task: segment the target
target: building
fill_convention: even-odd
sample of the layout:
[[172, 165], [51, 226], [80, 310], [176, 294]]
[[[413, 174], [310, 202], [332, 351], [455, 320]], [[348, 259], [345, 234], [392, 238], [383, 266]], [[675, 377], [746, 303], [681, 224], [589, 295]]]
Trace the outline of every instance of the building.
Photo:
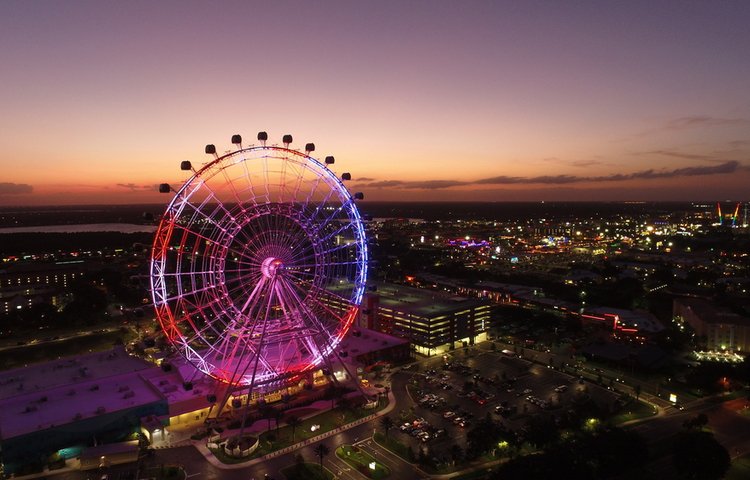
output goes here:
[[673, 303], [673, 315], [676, 321], [688, 323], [695, 332], [701, 343], [705, 342], [705, 348], [709, 351], [724, 353], [743, 353], [750, 350], [750, 319], [714, 305], [707, 300], [692, 298], [676, 298]]
[[343, 360], [358, 368], [366, 368], [380, 362], [402, 363], [411, 359], [411, 351], [409, 339], [395, 337], [378, 331], [356, 327], [349, 335], [342, 340], [338, 349]]
[[486, 333], [490, 327], [492, 304], [488, 301], [450, 295], [435, 291], [384, 283], [377, 285], [376, 290], [367, 293], [363, 302], [361, 326], [398, 337], [410, 339], [415, 352], [429, 356], [466, 344], [471, 345], [486, 338]]
[[602, 325], [606, 326], [616, 333], [620, 332], [634, 334], [653, 334], [663, 331], [664, 327], [654, 315], [647, 311], [641, 310], [628, 310], [609, 307], [591, 307], [578, 314], [583, 324], [589, 324]]
[[56, 306], [60, 305], [60, 295], [64, 293], [71, 283], [83, 277], [90, 272], [82, 260], [51, 263], [32, 263], [12, 264], [0, 270], [0, 314], [7, 314], [14, 310], [28, 308], [36, 304], [49, 303]]
[[153, 365], [128, 355], [121, 347], [109, 351], [93, 353], [2, 372], [0, 376], [0, 439], [5, 473], [13, 473], [25, 465], [43, 463], [54, 452], [67, 452], [72, 456], [94, 443], [105, 443], [119, 441], [140, 431], [141, 418], [150, 415], [162, 416], [168, 413], [167, 400], [144, 379], [144, 373], [154, 369]]
[[[247, 395], [242, 391], [232, 392], [223, 408], [218, 408], [217, 400], [225, 397], [226, 387], [201, 374], [184, 359], [176, 358], [159, 366], [127, 354], [121, 346], [108, 351], [92, 353], [0, 372], [0, 449], [5, 473], [17, 473], [23, 466], [46, 463], [47, 459], [56, 452], [67, 458], [78, 456], [90, 463], [100, 456], [95, 452], [106, 451], [129, 459], [133, 449], [117, 450], [125, 444], [103, 448], [103, 444], [133, 440], [141, 432], [150, 442], [161, 442], [177, 431], [202, 426], [207, 418], [222, 411], [231, 416], [234, 411], [242, 411]], [[370, 366], [384, 362], [401, 363], [410, 359], [409, 341], [365, 329], [354, 328], [338, 347], [339, 354], [346, 368], [334, 362], [334, 374], [340, 380], [348, 380], [347, 371], [359, 382]], [[251, 401], [262, 397], [269, 403], [281, 400], [284, 394], [291, 395], [303, 391], [306, 383], [315, 386], [326, 386], [330, 380], [320, 369], [310, 372], [309, 378], [266, 392], [256, 388]]]

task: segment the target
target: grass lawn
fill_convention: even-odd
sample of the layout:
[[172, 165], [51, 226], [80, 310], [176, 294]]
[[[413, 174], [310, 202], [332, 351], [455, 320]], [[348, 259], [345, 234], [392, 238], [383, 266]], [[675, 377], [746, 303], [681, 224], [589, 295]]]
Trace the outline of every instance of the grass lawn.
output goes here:
[[742, 480], [750, 478], [750, 453], [738, 458], [733, 460], [730, 468], [727, 474], [724, 478], [726, 480]]
[[171, 465], [165, 465], [165, 466], [149, 468], [145, 472], [141, 472], [147, 477], [150, 478], [152, 477], [158, 480], [183, 480], [186, 478], [186, 474], [182, 467]]
[[[260, 455], [284, 448], [343, 426], [374, 413], [388, 405], [386, 401], [382, 401], [378, 408], [367, 410], [360, 408], [353, 408], [345, 409], [338, 407], [303, 421], [296, 427], [293, 438], [291, 429], [288, 425], [280, 428], [278, 432], [274, 429], [260, 434]], [[319, 426], [313, 432], [312, 428], [313, 424]]]
[[380, 445], [397, 455], [409, 463], [414, 463], [414, 453], [410, 447], [396, 440], [391, 435], [387, 439], [381, 432], [376, 432], [373, 439]]
[[489, 473], [494, 469], [492, 468], [479, 468], [468, 473], [452, 477], [452, 480], [475, 480], [482, 479], [486, 478]]
[[634, 401], [623, 408], [622, 412], [612, 417], [611, 421], [615, 426], [630, 421], [650, 417], [656, 415], [656, 412], [652, 406], [641, 401]]
[[[347, 445], [342, 445], [336, 449], [336, 455], [350, 465], [359, 472], [369, 478], [378, 479], [386, 478], [390, 474], [390, 470], [384, 465], [376, 461], [371, 455], [355, 446]], [[374, 463], [375, 469], [369, 468]]]
[[322, 472], [319, 464], [305, 463], [297, 464], [282, 469], [281, 472], [287, 480], [331, 480], [335, 478], [333, 474], [329, 470], [324, 467]]

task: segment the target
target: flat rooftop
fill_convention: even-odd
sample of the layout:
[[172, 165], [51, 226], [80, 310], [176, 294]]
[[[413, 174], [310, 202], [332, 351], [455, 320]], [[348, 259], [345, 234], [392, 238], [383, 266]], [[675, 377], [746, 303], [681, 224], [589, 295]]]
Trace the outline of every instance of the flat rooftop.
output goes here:
[[[167, 401], [170, 415], [184, 413], [209, 406], [206, 396], [217, 392], [218, 385], [214, 380], [199, 373], [186, 361], [175, 359], [172, 363], [173, 369], [167, 373], [158, 368], [142, 372], [143, 377], [159, 395]], [[186, 378], [192, 385], [192, 389], [185, 391], [184, 384]]]
[[730, 311], [726, 308], [716, 305], [706, 300], [698, 298], [678, 298], [673, 301], [688, 308], [692, 311], [704, 322], [714, 324], [726, 324], [747, 326], [750, 325], [750, 318], [745, 317]]
[[29, 392], [39, 392], [62, 385], [68, 386], [94, 379], [99, 379], [152, 368], [153, 364], [127, 354], [123, 347], [116, 347], [110, 350], [63, 358], [49, 362], [35, 364], [11, 370], [0, 372], [0, 399], [4, 399], [25, 394]]
[[444, 294], [440, 292], [387, 283], [378, 283], [376, 293], [379, 297], [379, 307], [409, 313], [420, 317], [431, 318], [481, 306], [489, 304], [481, 300]]
[[7, 439], [38, 431], [159, 401], [161, 397], [144, 379], [140, 372], [136, 371], [102, 378], [88, 380], [71, 385], [61, 385], [43, 390], [24, 393], [0, 400], [0, 422], [3, 438]]
[[[343, 351], [347, 351], [351, 358], [364, 354], [380, 350], [391, 347], [410, 343], [409, 339], [399, 338], [379, 332], [373, 330], [355, 327], [348, 334], [341, 342], [336, 350]], [[356, 331], [360, 333], [358, 337], [353, 334]]]

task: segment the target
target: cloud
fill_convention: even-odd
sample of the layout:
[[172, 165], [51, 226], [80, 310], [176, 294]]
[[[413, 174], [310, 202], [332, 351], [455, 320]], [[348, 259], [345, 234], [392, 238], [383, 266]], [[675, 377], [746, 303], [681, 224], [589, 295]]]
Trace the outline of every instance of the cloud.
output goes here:
[[643, 154], [648, 155], [660, 155], [672, 157], [677, 158], [693, 160], [702, 160], [711, 161], [715, 160], [715, 157], [707, 155], [683, 153], [670, 150], [655, 150], [653, 151], [643, 152]]
[[369, 182], [366, 183], [358, 184], [358, 186], [363, 186], [373, 188], [384, 188], [399, 187], [403, 186], [405, 182], [398, 180], [387, 180], [383, 181]]
[[16, 195], [29, 194], [33, 192], [33, 186], [26, 184], [22, 184], [6, 182], [0, 182], [0, 195]]
[[129, 183], [125, 184], [121, 183], [117, 183], [116, 186], [118, 187], [127, 189], [131, 191], [154, 191], [158, 190], [158, 186], [154, 185], [137, 185], [133, 183]]
[[678, 117], [667, 122], [663, 127], [663, 129], [672, 130], [680, 130], [688, 128], [706, 126], [744, 125], [750, 124], [750, 120], [742, 118], [719, 118], [706, 115], [694, 115], [690, 116]]
[[487, 178], [478, 180], [472, 183], [484, 185], [500, 185], [523, 184], [565, 184], [574, 183], [582, 181], [582, 177], [567, 175], [556, 175], [554, 176], [517, 177], [505, 176], [500, 176]]
[[430, 190], [437, 189], [441, 189], [470, 184], [474, 182], [470, 182], [451, 180], [435, 180], [413, 181], [389, 180], [361, 183], [357, 184], [358, 187], [379, 188], [392, 188], [396, 187], [400, 188], [417, 189], [426, 189]]
[[357, 181], [366, 182], [371, 182], [376, 180], [375, 178], [367, 177], [360, 177], [362, 178], [358, 178]]
[[707, 115], [691, 115], [687, 116], [678, 117], [668, 120], [657, 126], [635, 134], [633, 137], [639, 137], [666, 132], [671, 132], [691, 129], [696, 128], [732, 126], [746, 126], [750, 125], [750, 119], [744, 118], [729, 118], [715, 117]]
[[556, 157], [550, 157], [542, 160], [545, 162], [555, 163], [562, 164], [575, 167], [587, 167], [595, 165], [602, 165], [603, 162], [596, 160], [563, 160]]
[[357, 187], [414, 189], [431, 190], [444, 189], [458, 186], [475, 185], [565, 185], [580, 183], [625, 181], [632, 180], [645, 180], [714, 175], [732, 173], [745, 168], [736, 161], [727, 161], [717, 165], [686, 167], [669, 170], [657, 170], [651, 169], [630, 173], [619, 173], [602, 176], [552, 175], [527, 177], [507, 176], [499, 176], [486, 178], [473, 181], [439, 180], [414, 181], [388, 180], [358, 184]]
[[405, 188], [424, 189], [440, 189], [471, 184], [472, 182], [459, 181], [453, 180], [429, 180], [425, 181], [411, 181], [405, 183]]

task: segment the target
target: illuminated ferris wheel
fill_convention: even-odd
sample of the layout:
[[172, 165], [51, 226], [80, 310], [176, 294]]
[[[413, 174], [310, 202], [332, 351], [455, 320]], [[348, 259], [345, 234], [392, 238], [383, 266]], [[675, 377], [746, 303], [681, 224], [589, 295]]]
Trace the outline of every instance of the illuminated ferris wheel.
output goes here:
[[328, 157], [322, 162], [310, 156], [316, 147], [308, 143], [304, 153], [289, 148], [292, 136], [283, 136], [283, 147], [266, 145], [267, 133], [258, 133], [259, 145], [243, 147], [240, 135], [231, 137], [236, 149], [219, 157], [213, 145], [206, 145], [206, 152], [215, 158], [198, 170], [185, 160], [180, 168], [193, 173], [176, 191], [162, 183], [161, 192], [175, 192], [155, 235], [150, 268], [151, 290], [157, 318], [169, 342], [199, 371], [235, 387], [263, 386], [294, 378], [319, 366], [336, 348], [353, 323], [363, 295], [367, 270], [367, 249], [363, 224], [354, 201], [363, 195], [350, 193], [342, 182], [352, 177], [346, 172], [339, 179], [329, 168], [335, 158]]

